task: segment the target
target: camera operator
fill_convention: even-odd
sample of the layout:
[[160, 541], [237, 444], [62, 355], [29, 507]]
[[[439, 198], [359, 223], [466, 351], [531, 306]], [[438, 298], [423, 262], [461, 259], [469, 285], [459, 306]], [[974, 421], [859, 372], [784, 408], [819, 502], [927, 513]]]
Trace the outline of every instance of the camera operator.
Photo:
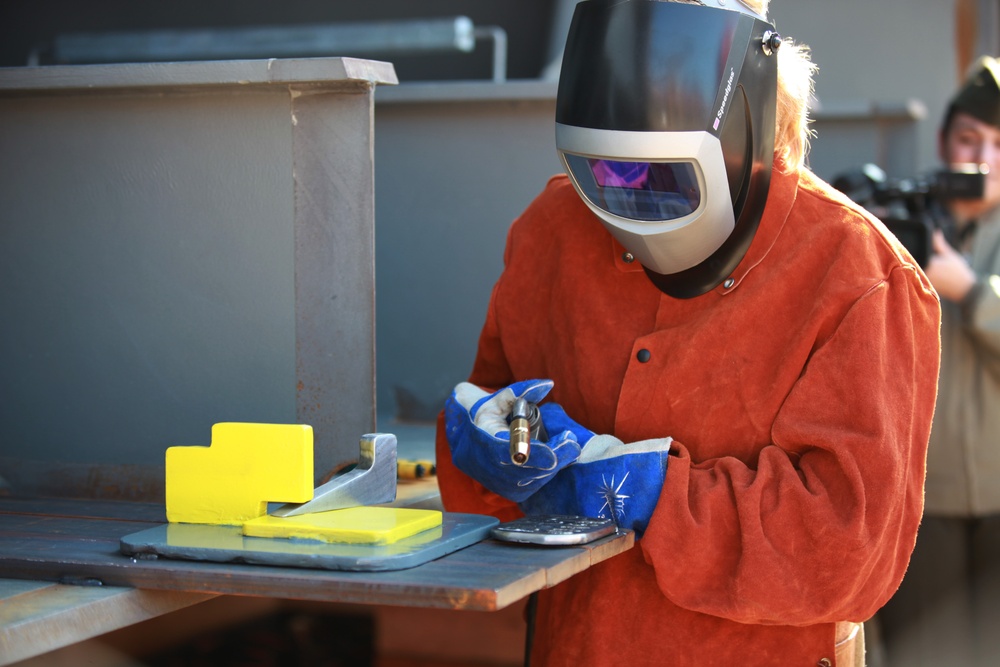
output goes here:
[[939, 389], [928, 454], [924, 518], [909, 569], [897, 594], [879, 614], [889, 665], [995, 665], [1000, 653], [1000, 392], [1000, 63], [992, 57], [979, 59], [949, 105], [939, 135], [940, 156], [947, 166], [972, 163], [988, 167], [983, 195], [978, 200], [956, 199], [943, 202], [954, 234], [935, 230], [926, 275], [939, 293], [942, 304], [942, 348]]

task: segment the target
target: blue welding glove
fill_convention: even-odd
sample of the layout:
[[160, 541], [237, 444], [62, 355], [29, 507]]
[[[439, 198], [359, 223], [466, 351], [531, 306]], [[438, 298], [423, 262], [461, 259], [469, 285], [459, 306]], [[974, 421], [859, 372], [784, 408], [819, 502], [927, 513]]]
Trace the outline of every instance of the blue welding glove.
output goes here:
[[571, 430], [548, 431], [550, 437], [544, 442], [532, 439], [529, 457], [525, 463], [519, 466], [512, 463], [510, 455], [510, 431], [507, 420], [516, 399], [523, 398], [536, 404], [548, 394], [554, 383], [550, 380], [531, 380], [516, 383], [491, 395], [471, 383], [459, 383], [445, 404], [445, 429], [453, 461], [458, 468], [490, 490], [515, 502], [520, 502], [528, 498], [550, 480], [555, 473], [577, 459], [580, 454], [580, 446]]
[[543, 488], [520, 504], [525, 514], [563, 514], [614, 519], [618, 527], [634, 529], [639, 536], [645, 531], [659, 498], [665, 480], [672, 438], [658, 438], [626, 444], [612, 435], [596, 435], [570, 419], [559, 405], [539, 406], [545, 427], [572, 432], [583, 445], [582, 453], [576, 461], [562, 470]]
[[568, 431], [572, 433], [575, 440], [583, 446], [596, 434], [570, 418], [561, 405], [549, 402], [538, 406], [540, 417], [547, 433], [561, 433]]

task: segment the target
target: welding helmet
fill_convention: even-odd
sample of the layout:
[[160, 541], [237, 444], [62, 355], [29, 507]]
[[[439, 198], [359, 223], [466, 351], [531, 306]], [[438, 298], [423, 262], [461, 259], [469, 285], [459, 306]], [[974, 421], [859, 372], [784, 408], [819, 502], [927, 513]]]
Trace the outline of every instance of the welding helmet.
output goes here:
[[773, 27], [737, 0], [711, 0], [714, 6], [654, 0], [585, 0], [577, 5], [566, 44], [557, 95], [556, 144], [561, 161], [579, 195], [610, 232], [643, 267], [654, 284], [666, 294], [682, 299], [701, 295], [717, 286], [734, 270], [751, 243], [765, 205], [773, 161], [777, 88], [776, 50], [781, 42]]

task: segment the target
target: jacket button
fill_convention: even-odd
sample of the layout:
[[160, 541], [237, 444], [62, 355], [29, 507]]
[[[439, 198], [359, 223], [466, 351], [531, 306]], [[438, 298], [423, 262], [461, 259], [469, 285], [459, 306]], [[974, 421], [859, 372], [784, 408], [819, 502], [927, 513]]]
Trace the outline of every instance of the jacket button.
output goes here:
[[649, 361], [651, 357], [650, 351], [646, 349], [642, 349], [638, 351], [636, 356], [637, 360], [641, 363], [645, 363]]
[[727, 278], [724, 282], [723, 285], [725, 289], [729, 289], [732, 288], [735, 283], [735, 279], [731, 278]]
[[832, 666], [832, 662], [827, 658], [821, 658], [817, 663], [817, 667], [830, 667]]
[[635, 257], [630, 252], [626, 252], [622, 254], [622, 261], [629, 264], [635, 261]]

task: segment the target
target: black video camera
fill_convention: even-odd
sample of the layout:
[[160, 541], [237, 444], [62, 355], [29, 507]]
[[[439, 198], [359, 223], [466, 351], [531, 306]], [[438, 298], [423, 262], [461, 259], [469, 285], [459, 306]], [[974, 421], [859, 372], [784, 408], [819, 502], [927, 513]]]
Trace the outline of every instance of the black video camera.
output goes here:
[[931, 254], [931, 234], [936, 229], [942, 229], [950, 243], [957, 246], [953, 225], [942, 203], [954, 199], [980, 199], [984, 195], [986, 167], [978, 164], [956, 165], [950, 170], [938, 171], [925, 178], [896, 180], [887, 178], [884, 172], [874, 164], [866, 164], [859, 168], [846, 172], [834, 178], [832, 185], [881, 219], [888, 229], [895, 235], [921, 267], [926, 267]]

